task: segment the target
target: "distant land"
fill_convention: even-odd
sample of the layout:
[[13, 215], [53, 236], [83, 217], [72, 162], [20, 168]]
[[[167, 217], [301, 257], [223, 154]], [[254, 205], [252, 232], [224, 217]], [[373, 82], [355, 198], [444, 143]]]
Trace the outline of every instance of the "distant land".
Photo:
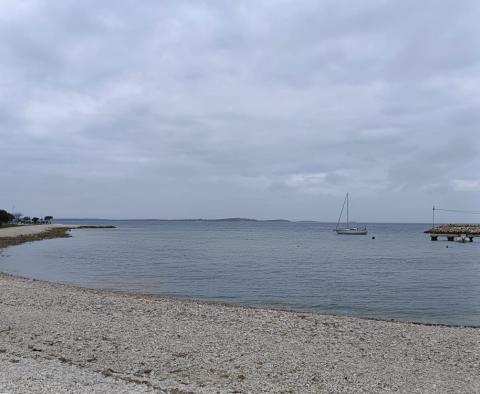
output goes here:
[[209, 219], [198, 218], [186, 219], [116, 219], [94, 218], [59, 218], [54, 221], [113, 221], [169, 221], [194, 221], [217, 222], [293, 222], [285, 219], [271, 219], [263, 220], [247, 218], [231, 218]]

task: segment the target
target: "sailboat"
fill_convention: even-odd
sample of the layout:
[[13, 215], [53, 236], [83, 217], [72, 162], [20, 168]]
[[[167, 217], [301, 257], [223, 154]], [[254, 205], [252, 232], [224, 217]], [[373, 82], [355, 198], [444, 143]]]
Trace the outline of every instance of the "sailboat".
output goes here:
[[[347, 193], [344, 201], [342, 207], [338, 221], [335, 230], [337, 234], [342, 235], [365, 235], [369, 232], [365, 226], [361, 228], [357, 227], [350, 227], [349, 222], [349, 194]], [[339, 227], [342, 216], [345, 206], [346, 204], [346, 213], [347, 219], [345, 227]]]

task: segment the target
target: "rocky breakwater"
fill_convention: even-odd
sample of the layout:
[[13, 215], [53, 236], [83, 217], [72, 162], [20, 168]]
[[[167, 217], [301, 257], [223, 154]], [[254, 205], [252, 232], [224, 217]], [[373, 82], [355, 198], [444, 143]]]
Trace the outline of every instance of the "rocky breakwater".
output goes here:
[[480, 224], [441, 224], [423, 232], [429, 234], [432, 241], [437, 241], [439, 237], [445, 237], [449, 241], [469, 242], [473, 242], [474, 238], [480, 236]]
[[423, 233], [442, 235], [459, 235], [463, 234], [467, 235], [480, 236], [480, 224], [441, 224], [425, 231]]

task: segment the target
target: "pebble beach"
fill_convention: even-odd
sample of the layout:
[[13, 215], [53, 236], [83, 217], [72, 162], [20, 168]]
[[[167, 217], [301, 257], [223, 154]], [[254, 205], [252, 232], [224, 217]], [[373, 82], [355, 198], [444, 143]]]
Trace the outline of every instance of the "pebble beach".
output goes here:
[[304, 393], [377, 393], [392, 392], [415, 393], [480, 393], [480, 327], [456, 327], [342, 317], [231, 305], [193, 300], [88, 289], [0, 274], [0, 393], [15, 393], [137, 393], [151, 392], [166, 393], [251, 393], [265, 392]]

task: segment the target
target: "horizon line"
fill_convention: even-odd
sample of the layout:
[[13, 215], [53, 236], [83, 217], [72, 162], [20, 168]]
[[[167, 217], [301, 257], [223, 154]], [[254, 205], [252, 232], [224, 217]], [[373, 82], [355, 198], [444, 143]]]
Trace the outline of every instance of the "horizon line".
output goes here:
[[[316, 223], [338, 223], [335, 221], [327, 221], [308, 219], [295, 220], [285, 219], [261, 219], [237, 217], [213, 218], [176, 218], [172, 219], [160, 218], [122, 218], [118, 219], [85, 217], [81, 218], [72, 218], [66, 217], [64, 218], [54, 218], [54, 221], [77, 220], [116, 221], [212, 221], [226, 221], [233, 222], [237, 221], [264, 222], [276, 222], [303, 223], [307, 222]], [[432, 224], [431, 222], [423, 221], [353, 221], [349, 223], [381, 224]], [[443, 224], [448, 222], [438, 222], [435, 224]], [[478, 222], [469, 222], [473, 224]]]

